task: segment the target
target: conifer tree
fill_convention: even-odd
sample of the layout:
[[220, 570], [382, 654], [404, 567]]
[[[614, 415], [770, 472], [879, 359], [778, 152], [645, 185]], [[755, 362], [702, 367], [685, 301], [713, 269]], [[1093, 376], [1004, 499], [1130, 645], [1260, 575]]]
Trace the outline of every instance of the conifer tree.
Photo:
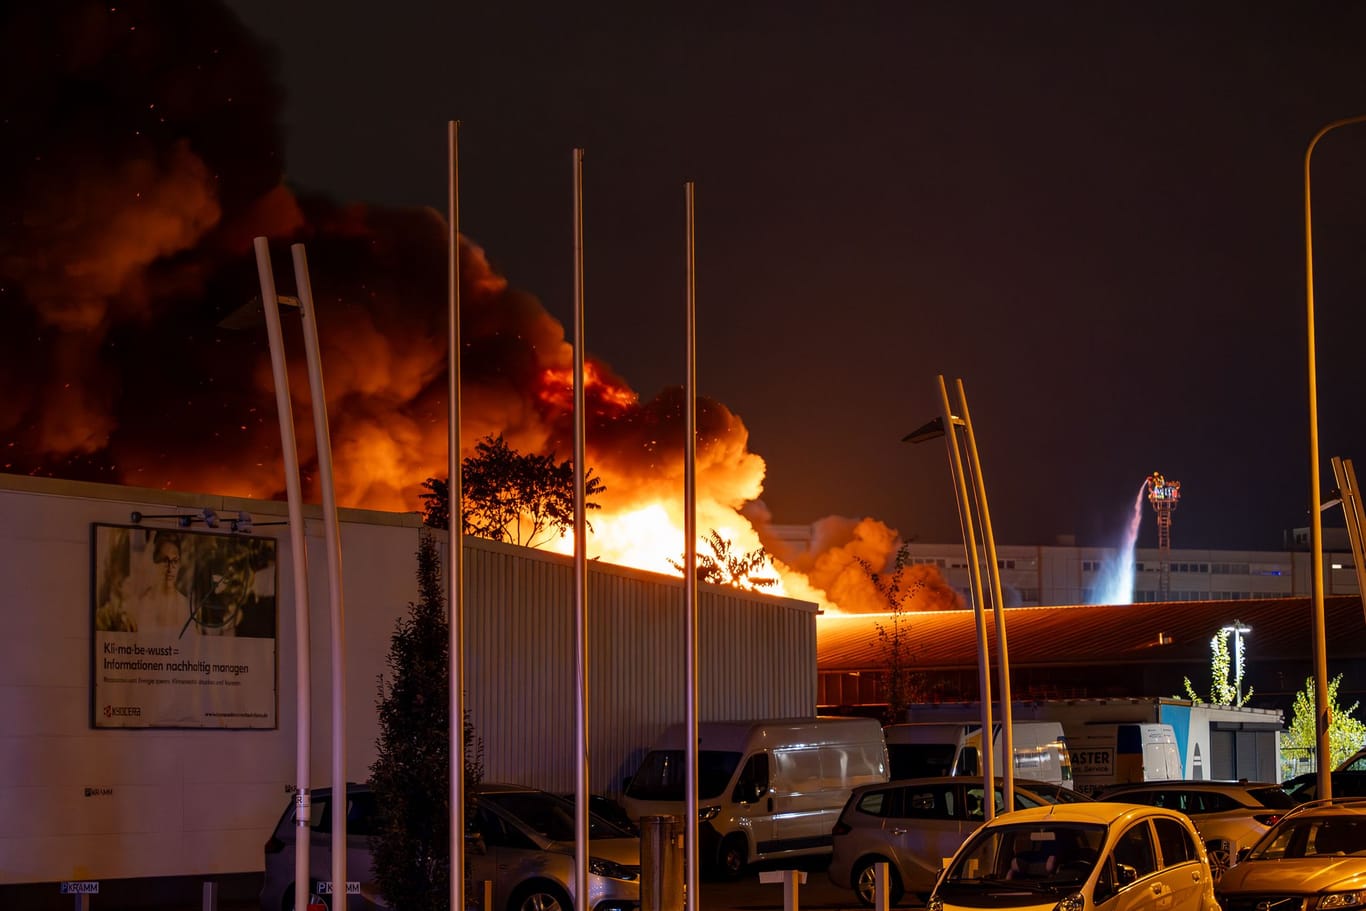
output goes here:
[[[418, 598], [396, 622], [387, 659], [388, 677], [380, 675], [377, 703], [380, 732], [370, 782], [376, 801], [376, 827], [371, 843], [375, 879], [393, 911], [447, 911], [449, 904], [449, 633], [437, 546], [431, 534], [423, 532], [417, 554]], [[467, 712], [464, 720], [466, 819], [472, 818], [472, 800], [483, 774], [482, 750]], [[467, 875], [467, 892], [473, 891]]]

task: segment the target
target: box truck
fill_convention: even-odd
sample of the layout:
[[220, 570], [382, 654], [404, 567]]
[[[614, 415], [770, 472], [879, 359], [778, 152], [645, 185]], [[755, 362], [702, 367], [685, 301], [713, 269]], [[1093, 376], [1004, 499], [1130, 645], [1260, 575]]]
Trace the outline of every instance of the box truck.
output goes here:
[[1160, 723], [1118, 723], [1090, 722], [1073, 728], [1073, 735], [1069, 738], [1077, 790], [1089, 794], [1105, 786], [1113, 784], [1159, 780], [1177, 780], [1183, 777], [1181, 760], [1175, 733], [1171, 725]]
[[[914, 723], [888, 725], [884, 730], [892, 776], [896, 779], [949, 775], [982, 775], [982, 733], [980, 724], [936, 722]], [[1014, 776], [1018, 779], [1043, 781], [1064, 787], [1073, 787], [1072, 761], [1061, 723], [1041, 721], [1026, 721], [1012, 723], [1012, 748], [1014, 756]], [[1002, 725], [993, 725], [993, 767], [997, 776], [1004, 775]]]
[[[881, 726], [876, 719], [849, 717], [778, 719], [747, 722], [710, 722], [698, 724], [697, 783], [700, 861], [723, 878], [738, 878], [750, 862], [831, 852], [831, 831], [853, 787], [889, 780], [887, 753]], [[685, 816], [685, 728], [677, 724], [666, 731], [627, 782], [621, 802], [633, 819], [651, 815]]]

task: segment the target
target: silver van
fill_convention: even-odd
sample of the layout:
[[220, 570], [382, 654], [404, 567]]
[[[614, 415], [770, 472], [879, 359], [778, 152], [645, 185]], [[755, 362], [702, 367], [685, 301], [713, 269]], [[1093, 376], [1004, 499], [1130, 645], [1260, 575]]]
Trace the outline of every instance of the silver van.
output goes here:
[[[832, 828], [853, 787], [888, 780], [887, 752], [880, 724], [871, 718], [828, 717], [824, 718], [703, 723], [698, 726], [697, 776], [699, 856], [707, 869], [725, 879], [737, 878], [752, 861], [829, 853]], [[648, 815], [685, 816], [685, 736], [682, 724], [667, 730], [630, 779], [621, 802], [633, 820]]]

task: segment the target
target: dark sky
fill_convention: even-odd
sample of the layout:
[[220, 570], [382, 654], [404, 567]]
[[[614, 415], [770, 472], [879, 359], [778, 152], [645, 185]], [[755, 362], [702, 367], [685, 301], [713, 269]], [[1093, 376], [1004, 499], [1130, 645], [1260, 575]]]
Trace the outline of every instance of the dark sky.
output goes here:
[[[696, 181], [699, 388], [740, 415], [768, 469], [763, 498], [778, 523], [808, 522], [830, 514], [877, 517], [914, 540], [957, 541], [958, 529], [942, 444], [902, 445], [900, 437], [938, 413], [936, 374], [965, 381], [1000, 543], [1036, 544], [1074, 533], [1081, 543], [1113, 544], [1142, 480], [1155, 469], [1184, 484], [1172, 536], [1175, 547], [1280, 547], [1282, 530], [1307, 523], [1308, 472], [1302, 163], [1308, 141], [1325, 122], [1366, 112], [1366, 5], [1355, 3], [966, 4], [958, 2], [599, 4], [229, 1], [246, 26], [273, 49], [282, 89], [283, 173], [290, 185], [344, 202], [445, 208], [445, 122], [461, 120], [462, 228], [501, 273], [568, 325], [571, 305], [571, 149], [585, 148], [588, 347], [645, 397], [683, 380], [684, 181]], [[1315, 155], [1315, 234], [1324, 489], [1333, 487], [1327, 457], [1363, 455], [1362, 295], [1366, 289], [1366, 124], [1331, 134]], [[1150, 516], [1139, 543], [1156, 543]]]

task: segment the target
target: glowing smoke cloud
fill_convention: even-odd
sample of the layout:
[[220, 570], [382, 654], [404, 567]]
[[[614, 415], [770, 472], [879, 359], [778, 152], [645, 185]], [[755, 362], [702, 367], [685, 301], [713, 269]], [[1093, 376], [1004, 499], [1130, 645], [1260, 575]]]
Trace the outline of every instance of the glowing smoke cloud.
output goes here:
[[[278, 258], [291, 241], [308, 244], [331, 417], [338, 500], [344, 506], [389, 510], [416, 510], [421, 480], [446, 474], [446, 225], [437, 211], [350, 205], [303, 193], [286, 183], [273, 56], [222, 3], [51, 1], [0, 5], [0, 101], [11, 142], [0, 143], [0, 198], [10, 204], [0, 222], [0, 389], [0, 471], [255, 498], [281, 498], [281, 458], [265, 332], [229, 328], [243, 303], [259, 293], [251, 238], [265, 234]], [[511, 286], [475, 244], [461, 238], [463, 435], [468, 444], [498, 432], [519, 451], [567, 454], [572, 444], [572, 350], [561, 326], [536, 298]], [[619, 538], [634, 549], [624, 564], [672, 573], [668, 558], [681, 555], [684, 401], [680, 387], [643, 400], [603, 361], [587, 359], [589, 463], [608, 486], [593, 517], [595, 556]], [[760, 497], [765, 468], [741, 419], [718, 401], [697, 403], [698, 531], [716, 528], [745, 553], [761, 545], [759, 531], [741, 511]], [[896, 532], [870, 520], [813, 556], [812, 575], [778, 566], [786, 592], [827, 605], [827, 595], [857, 610], [857, 556], [880, 568], [895, 549]], [[306, 370], [296, 356], [290, 373], [306, 498], [317, 494]], [[297, 323], [285, 340], [298, 351]]]
[[1096, 599], [1093, 603], [1109, 605], [1133, 604], [1135, 545], [1140, 526], [1148, 482], [1146, 478], [1139, 489], [1125, 533], [1114, 559], [1106, 565]]

